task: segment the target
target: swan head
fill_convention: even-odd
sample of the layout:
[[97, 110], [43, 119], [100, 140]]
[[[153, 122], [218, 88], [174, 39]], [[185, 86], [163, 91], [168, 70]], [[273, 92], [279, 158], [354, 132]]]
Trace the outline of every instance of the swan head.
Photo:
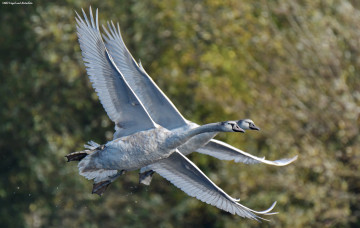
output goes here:
[[222, 131], [227, 132], [239, 132], [243, 133], [246, 131], [240, 127], [236, 121], [223, 121], [225, 122], [221, 122], [221, 127]]
[[258, 130], [259, 132], [260, 128], [258, 127], [257, 127], [251, 119], [244, 119], [240, 120], [236, 123], [240, 126], [239, 127], [245, 130]]

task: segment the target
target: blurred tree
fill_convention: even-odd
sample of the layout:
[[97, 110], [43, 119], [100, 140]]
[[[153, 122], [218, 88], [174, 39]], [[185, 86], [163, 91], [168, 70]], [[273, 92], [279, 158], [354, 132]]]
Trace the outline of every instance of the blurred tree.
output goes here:
[[359, 179], [360, 149], [359, 136], [360, 114], [360, 79], [359, 75], [360, 59], [360, 14], [358, 1], [346, 0], [287, 1], [283, 0], [257, 2], [248, 0], [166, 1], [93, 1], [92, 8], [99, 8], [100, 23], [105, 24], [107, 20], [119, 21], [125, 41], [135, 58], [140, 58], [147, 71], [187, 118], [200, 123], [250, 117], [262, 128], [261, 132], [242, 135], [220, 133], [219, 138], [258, 156], [265, 155], [270, 159], [299, 154], [299, 160], [287, 167], [278, 168], [261, 165], [252, 166], [221, 161], [202, 155], [193, 154], [189, 157], [221, 187], [232, 196], [241, 196], [243, 204], [255, 209], [262, 209], [277, 199], [279, 215], [272, 216], [270, 223], [258, 223], [228, 214], [188, 196], [157, 175], [149, 188], [137, 185], [137, 172], [128, 173], [112, 185], [103, 197], [91, 195], [91, 182], [77, 175], [76, 164], [66, 164], [64, 156], [69, 152], [79, 150], [86, 141], [93, 140], [103, 143], [112, 138], [113, 128], [88, 80], [77, 40], [73, 10], [88, 9], [89, 2], [70, 0], [64, 1], [39, 1], [29, 5], [1, 5], [0, 10], [0, 81], [0, 171], [0, 227], [240, 227], [356, 227], [360, 226], [360, 183]]

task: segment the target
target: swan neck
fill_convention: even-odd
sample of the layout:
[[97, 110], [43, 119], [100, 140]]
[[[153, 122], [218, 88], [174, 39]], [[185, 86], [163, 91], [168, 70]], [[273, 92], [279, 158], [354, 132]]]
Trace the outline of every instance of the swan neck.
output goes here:
[[210, 132], [217, 132], [221, 131], [221, 128], [219, 123], [212, 123], [204, 125], [195, 128], [180, 132], [173, 133], [173, 134], [169, 139], [169, 147], [174, 149], [182, 145], [192, 138], [193, 137], [200, 134]]

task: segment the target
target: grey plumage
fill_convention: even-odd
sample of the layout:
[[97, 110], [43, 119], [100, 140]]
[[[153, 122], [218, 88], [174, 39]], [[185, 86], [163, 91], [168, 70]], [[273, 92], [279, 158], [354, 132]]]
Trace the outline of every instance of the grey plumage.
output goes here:
[[[218, 132], [244, 132], [239, 125], [243, 122], [228, 121], [200, 126], [185, 119], [171, 102], [146, 73], [141, 64], [137, 64], [126, 47], [121, 37], [119, 27], [117, 35], [114, 25], [109, 24], [110, 32], [106, 31], [108, 37], [104, 37], [107, 42], [105, 47], [100, 34], [98, 22], [98, 10], [95, 21], [90, 7], [90, 21], [83, 10], [84, 20], [78, 15], [76, 19], [80, 45], [89, 77], [109, 118], [115, 123], [116, 132], [113, 140], [103, 145], [91, 142], [86, 146], [87, 150], [82, 154], [86, 155], [79, 163], [79, 170], [80, 174], [95, 181], [94, 191], [101, 194], [111, 182], [124, 172], [144, 167], [155, 171], [188, 194], [228, 212], [256, 220], [261, 219], [257, 214], [264, 215], [275, 214], [270, 212], [274, 208], [275, 203], [268, 209], [264, 211], [255, 211], [239, 204], [237, 200], [229, 196], [212, 182], [188, 159], [182, 153], [186, 154], [210, 141], [228, 148], [226, 143], [211, 140]], [[229, 152], [222, 148], [225, 154], [237, 153], [242, 155], [238, 160], [252, 159], [261, 162], [267, 161], [231, 148]], [[71, 153], [68, 158], [79, 154]], [[203, 150], [208, 154], [212, 154]]]
[[[108, 23], [108, 30], [104, 25], [103, 28], [106, 34], [103, 36], [105, 40], [105, 44], [115, 63], [123, 74], [126, 80], [142, 102], [148, 112], [155, 122], [170, 130], [182, 131], [199, 126], [197, 124], [185, 119], [172, 103], [169, 98], [165, 95], [146, 72], [139, 61], [139, 65], [133, 57], [126, 46], [122, 38], [119, 23], [116, 28], [113, 22]], [[289, 164], [297, 159], [297, 157], [282, 159], [274, 161], [270, 161], [247, 153], [221, 141], [212, 139], [218, 133], [204, 133], [193, 138], [177, 149], [183, 154], [187, 155], [195, 151], [200, 153], [205, 154], [224, 160], [231, 160], [248, 164], [264, 163], [269, 165], [280, 166], [284, 166]], [[238, 122], [239, 126], [245, 130], [259, 130], [252, 120], [245, 119]], [[140, 179], [140, 183], [149, 184], [152, 178], [146, 174], [139, 176], [147, 179], [146, 183]], [[122, 130], [117, 127], [114, 136], [115, 139], [120, 136]], [[149, 171], [149, 167], [144, 167], [141, 172]]]

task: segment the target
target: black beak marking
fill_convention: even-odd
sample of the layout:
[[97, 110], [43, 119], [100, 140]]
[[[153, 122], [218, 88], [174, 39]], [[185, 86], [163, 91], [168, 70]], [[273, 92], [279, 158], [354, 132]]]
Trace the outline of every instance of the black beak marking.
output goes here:
[[233, 125], [233, 128], [232, 128], [234, 132], [239, 132], [244, 133], [245, 131], [245, 130], [241, 128], [237, 125]]
[[256, 130], [259, 131], [260, 129], [260, 128], [253, 124], [252, 124], [248, 127], [252, 130]]

